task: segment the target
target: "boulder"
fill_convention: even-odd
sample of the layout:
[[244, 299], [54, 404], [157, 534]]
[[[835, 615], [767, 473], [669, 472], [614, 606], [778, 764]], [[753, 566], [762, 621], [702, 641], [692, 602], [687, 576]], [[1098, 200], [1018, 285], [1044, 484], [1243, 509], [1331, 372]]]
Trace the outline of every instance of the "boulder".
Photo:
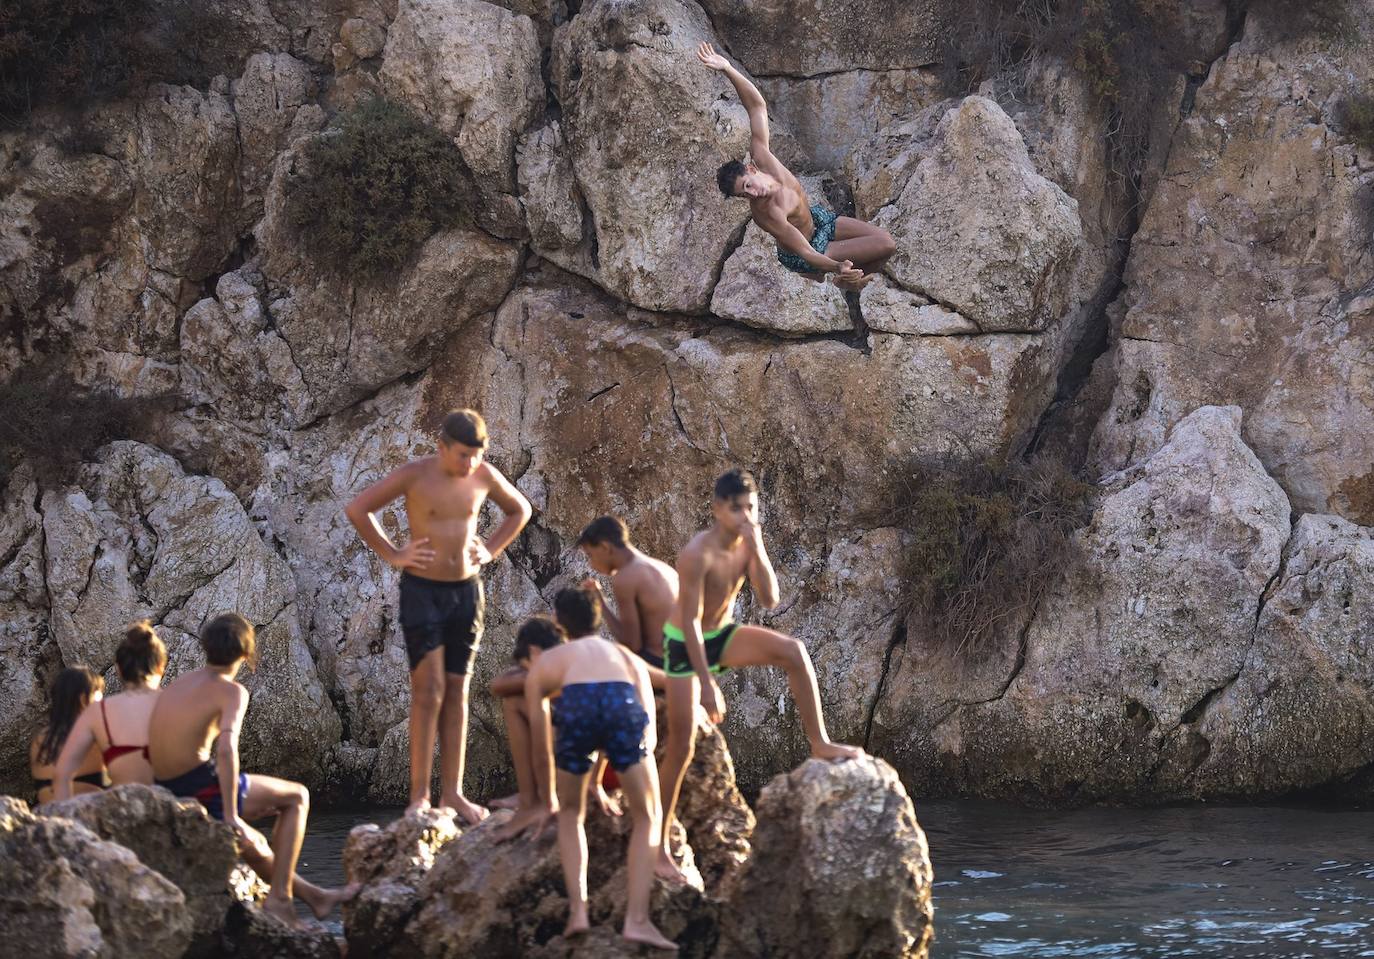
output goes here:
[[[737, 241], [749, 213], [746, 203], [724, 199], [715, 185], [714, 170], [729, 157], [743, 158], [748, 142], [748, 118], [723, 79], [696, 62], [694, 51], [699, 42], [715, 40], [708, 19], [691, 0], [592, 0], [555, 35], [551, 66], [562, 114], [559, 130], [585, 210], [587, 241], [571, 248], [560, 244], [575, 233], [570, 226], [560, 229], [558, 246], [535, 245], [536, 250], [554, 262], [590, 278], [620, 298], [647, 309], [704, 312], [724, 258]], [[531, 219], [572, 221], [567, 187], [561, 186], [543, 198], [552, 210], [530, 213]]]
[[[691, 863], [700, 875], [703, 891], [713, 899], [724, 899], [750, 854], [750, 838], [756, 823], [754, 814], [737, 787], [731, 754], [721, 731], [698, 711], [694, 733], [694, 753], [684, 777], [675, 814], [686, 833]], [[661, 761], [666, 744], [666, 711], [660, 698], [658, 714], [659, 739], [657, 757]]]
[[[983, 676], [976, 669], [927, 671], [925, 657], [908, 654], [891, 674], [874, 714], [871, 745], [912, 776], [913, 787], [928, 793], [962, 790], [1041, 802], [1156, 801], [1207, 795], [1194, 775], [1208, 750], [1196, 733], [1212, 701], [1240, 673], [1252, 643], [1259, 601], [1279, 568], [1281, 550], [1289, 535], [1289, 501], [1242, 439], [1240, 410], [1205, 406], [1178, 423], [1166, 445], [1138, 467], [1110, 479], [1089, 526], [1079, 534], [1082, 561], [1067, 570], [1022, 630], [1020, 648], [995, 651]], [[947, 703], [935, 716], [930, 703]]]
[[396, 16], [389, 26], [379, 76], [385, 93], [415, 110], [454, 140], [487, 199], [483, 223], [504, 237], [519, 229], [519, 208], [515, 198], [515, 140], [544, 110], [545, 95], [541, 74], [541, 54], [536, 28], [530, 18], [484, 0], [399, 0]]
[[344, 954], [337, 939], [318, 923], [306, 922], [293, 929], [268, 914], [256, 905], [237, 902], [230, 912], [225, 925], [222, 956], [230, 957], [288, 959], [340, 959]]
[[898, 248], [884, 270], [897, 284], [946, 306], [973, 321], [985, 332], [1042, 331], [1072, 307], [1070, 284], [1083, 235], [1076, 201], [1036, 172], [1014, 123], [993, 101], [970, 96], [944, 114], [929, 145], [912, 148], [925, 153], [893, 200], [876, 214], [875, 222], [891, 231]]
[[43, 815], [79, 822], [102, 839], [131, 851], [143, 865], [155, 871], [182, 891], [192, 933], [188, 956], [217, 956], [227, 913], [236, 900], [228, 882], [238, 860], [238, 846], [232, 831], [222, 823], [209, 818], [200, 803], [177, 799], [161, 788], [130, 784], [41, 806]]
[[965, 317], [920, 295], [892, 285], [882, 275], [866, 285], [859, 295], [860, 310], [866, 326], [871, 330], [908, 336], [935, 336], [972, 335], [980, 332], [977, 325]]
[[36, 957], [99, 957], [105, 959], [137, 955], [158, 959], [179, 959], [192, 940], [193, 920], [181, 891], [122, 846], [102, 840], [85, 826], [72, 820], [33, 815], [24, 803], [10, 797], [0, 797], [0, 920], [9, 954]]
[[250, 224], [261, 216], [263, 200], [271, 179], [275, 158], [296, 136], [315, 131], [324, 121], [323, 113], [313, 103], [316, 93], [316, 82], [308, 65], [286, 53], [263, 53], [249, 57], [241, 77], [231, 84], [234, 111], [238, 125], [241, 171], [241, 189]]
[[941, 5], [933, 0], [881, 0], [877, 4], [860, 0], [807, 0], [785, 5], [761, 0], [701, 0], [729, 50], [751, 70], [762, 75], [812, 76], [858, 70], [887, 70], [918, 67], [936, 63], [943, 22]]
[[933, 877], [926, 840], [911, 803], [894, 770], [880, 759], [867, 757], [835, 764], [811, 759], [789, 774], [777, 776], [759, 796], [753, 854], [742, 872], [721, 918], [722, 956], [925, 957], [934, 928], [931, 892]]
[[[1368, 75], [1373, 63], [1367, 43], [1329, 44], [1310, 39], [1277, 40], [1259, 11], [1245, 22], [1244, 36], [1212, 68], [1172, 141], [1166, 168], [1142, 219], [1127, 266], [1113, 398], [1094, 435], [1093, 465], [1108, 472], [1143, 461], [1162, 445], [1172, 425], [1202, 404], [1236, 404], [1245, 411], [1246, 439], [1301, 512], [1333, 513], [1365, 526], [1374, 523], [1374, 424], [1367, 358], [1374, 336], [1374, 301], [1366, 287], [1374, 268], [1365, 198], [1374, 190], [1374, 165], [1341, 123], [1343, 105], [1356, 89], [1353, 78]], [[1350, 7], [1352, 35], [1368, 36], [1373, 27], [1364, 8]]]
[[1282, 568], [1262, 599], [1252, 643], [1234, 679], [1209, 702], [1193, 727], [1203, 759], [1197, 773], [1198, 791], [1220, 796], [1280, 795], [1338, 785], [1374, 762], [1374, 669], [1368, 652], [1374, 629], [1374, 609], [1367, 600], [1374, 582], [1374, 531], [1334, 516], [1309, 514], [1300, 518], [1284, 551]]
[[752, 222], [746, 229], [744, 241], [727, 260], [711, 298], [712, 313], [782, 336], [794, 336], [850, 330], [853, 326], [843, 291], [828, 283], [813, 282], [783, 267], [778, 261], [776, 241]]

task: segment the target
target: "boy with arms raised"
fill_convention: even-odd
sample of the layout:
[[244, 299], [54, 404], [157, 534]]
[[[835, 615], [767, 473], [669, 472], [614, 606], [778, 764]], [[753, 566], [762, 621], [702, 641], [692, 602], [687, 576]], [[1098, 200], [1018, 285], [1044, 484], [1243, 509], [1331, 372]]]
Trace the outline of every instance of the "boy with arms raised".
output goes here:
[[726, 707], [713, 675], [730, 668], [774, 666], [784, 669], [813, 758], [840, 760], [863, 755], [859, 748], [831, 742], [826, 732], [815, 675], [808, 652], [799, 640], [762, 627], [737, 624], [729, 619], [730, 609], [747, 578], [758, 604], [768, 610], [779, 602], [778, 581], [763, 543], [758, 518], [758, 492], [752, 475], [734, 468], [716, 479], [711, 505], [713, 524], [693, 537], [678, 555], [679, 602], [664, 627], [667, 686], [668, 742], [660, 771], [665, 830], [657, 872], [666, 878], [681, 875], [666, 849], [667, 830], [694, 744], [694, 711], [698, 695], [712, 722], [721, 723]]
[[[482, 460], [487, 444], [486, 424], [478, 413], [467, 409], [450, 412], [442, 422], [436, 455], [409, 462], [358, 494], [344, 510], [365, 543], [387, 563], [402, 570], [399, 607], [411, 672], [410, 757], [410, 812], [428, 808], [436, 726], [440, 745], [441, 805], [453, 809], [471, 824], [486, 818], [487, 810], [462, 796], [468, 713], [469, 676], [482, 635], [485, 602], [479, 572], [512, 542], [533, 515], [529, 502], [496, 468]], [[405, 547], [395, 546], [374, 515], [400, 496], [404, 498], [411, 540]], [[485, 543], [475, 534], [481, 506], [489, 497], [506, 515]]]
[[[566, 588], [554, 599], [561, 624], [577, 641], [565, 643], [556, 631], [521, 632], [515, 653], [530, 662], [525, 691], [541, 800], [540, 808], [512, 823], [538, 837], [550, 818], [557, 814], [559, 848], [570, 909], [564, 936], [573, 936], [588, 930], [587, 851], [585, 828], [585, 798], [596, 751], [604, 752], [619, 776], [632, 826], [628, 855], [627, 909], [622, 935], [626, 940], [676, 952], [677, 947], [654, 926], [648, 910], [660, 828], [656, 777], [652, 759], [655, 737], [652, 691], [645, 665], [618, 644], [595, 635], [601, 626], [599, 600], [591, 591]], [[551, 743], [549, 696], [559, 696], [551, 719], [558, 732]], [[556, 783], [557, 804], [548, 785]]]
[[[240, 838], [243, 858], [271, 887], [262, 908], [290, 926], [297, 925], [293, 897], [296, 890], [319, 919], [357, 892], [356, 884], [341, 890], [321, 889], [294, 875], [306, 826], [309, 807], [309, 791], [300, 784], [268, 776], [244, 774], [239, 771], [239, 734], [249, 698], [248, 691], [233, 679], [243, 664], [256, 662], [254, 627], [237, 613], [225, 613], [209, 621], [199, 636], [207, 665], [177, 678], [159, 694], [149, 720], [147, 755], [156, 784], [179, 796], [198, 799], [213, 818], [226, 822]], [[263, 837], [244, 820], [276, 816], [270, 849]], [[211, 745], [218, 739], [214, 759], [210, 758]]]

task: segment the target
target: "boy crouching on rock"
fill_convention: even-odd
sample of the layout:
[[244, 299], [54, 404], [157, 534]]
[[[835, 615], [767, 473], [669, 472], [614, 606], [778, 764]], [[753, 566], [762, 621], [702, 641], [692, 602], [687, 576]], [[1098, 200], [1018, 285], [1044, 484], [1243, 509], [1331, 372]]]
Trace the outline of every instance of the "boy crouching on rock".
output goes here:
[[[561, 623], [569, 634], [585, 637], [566, 644], [558, 630], [520, 630], [515, 656], [530, 663], [526, 686], [527, 710], [531, 720], [532, 747], [542, 803], [528, 818], [527, 829], [536, 837], [557, 811], [559, 851], [571, 910], [564, 935], [573, 936], [588, 930], [587, 851], [584, 823], [588, 781], [597, 750], [603, 751], [619, 776], [632, 826], [628, 855], [627, 911], [622, 933], [626, 940], [676, 952], [677, 946], [661, 934], [648, 915], [651, 886], [661, 830], [656, 769], [652, 759], [655, 741], [654, 700], [648, 672], [642, 661], [620, 645], [595, 635], [599, 622], [598, 598], [583, 590], [563, 590], [556, 599]], [[557, 694], [558, 700], [552, 716], [557, 738], [551, 737], [549, 697]], [[547, 784], [556, 781], [557, 805]]]

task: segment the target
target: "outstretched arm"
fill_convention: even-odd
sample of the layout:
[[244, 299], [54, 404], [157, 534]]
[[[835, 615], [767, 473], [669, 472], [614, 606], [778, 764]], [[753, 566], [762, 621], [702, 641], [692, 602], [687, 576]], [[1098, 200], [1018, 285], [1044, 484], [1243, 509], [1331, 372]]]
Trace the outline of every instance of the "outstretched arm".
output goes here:
[[750, 80], [728, 63], [724, 57], [716, 53], [710, 43], [701, 42], [696, 53], [701, 62], [710, 69], [724, 73], [731, 82], [748, 114], [751, 128], [751, 141], [750, 152], [755, 164], [762, 169], [771, 158], [766, 102], [760, 92]]

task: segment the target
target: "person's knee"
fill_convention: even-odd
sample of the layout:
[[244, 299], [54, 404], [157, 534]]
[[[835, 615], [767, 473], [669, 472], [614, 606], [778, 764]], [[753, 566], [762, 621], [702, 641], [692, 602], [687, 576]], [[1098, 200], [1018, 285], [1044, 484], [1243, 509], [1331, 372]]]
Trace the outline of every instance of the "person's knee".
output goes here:
[[667, 742], [665, 746], [665, 752], [668, 759], [676, 764], [685, 765], [690, 762], [694, 754], [695, 744], [694, 728], [685, 730], [670, 730]]
[[422, 678], [412, 676], [412, 710], [436, 710], [442, 705], [445, 691], [444, 680], [440, 677], [432, 677]]
[[896, 244], [894, 239], [889, 232], [881, 229], [880, 234], [881, 245], [880, 250], [880, 256], [885, 259], [893, 255], [896, 250]]
[[789, 670], [804, 669], [809, 665], [809, 655], [804, 644], [800, 640], [788, 637], [779, 650], [779, 656], [784, 667]]

